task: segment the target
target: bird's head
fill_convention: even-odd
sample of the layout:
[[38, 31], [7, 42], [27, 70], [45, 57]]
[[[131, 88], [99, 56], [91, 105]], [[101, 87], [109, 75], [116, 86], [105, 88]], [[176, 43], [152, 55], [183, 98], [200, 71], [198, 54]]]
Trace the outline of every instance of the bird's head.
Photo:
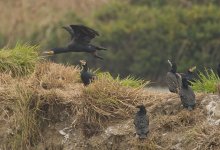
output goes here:
[[196, 66], [194, 66], [188, 69], [188, 71], [192, 73], [192, 71], [193, 73], [195, 69], [196, 71]]
[[80, 64], [83, 66], [84, 66], [88, 63], [84, 60], [80, 60]]
[[144, 105], [142, 104], [138, 105], [137, 104], [136, 108], [139, 108], [141, 112], [145, 112], [146, 114], [146, 110]]

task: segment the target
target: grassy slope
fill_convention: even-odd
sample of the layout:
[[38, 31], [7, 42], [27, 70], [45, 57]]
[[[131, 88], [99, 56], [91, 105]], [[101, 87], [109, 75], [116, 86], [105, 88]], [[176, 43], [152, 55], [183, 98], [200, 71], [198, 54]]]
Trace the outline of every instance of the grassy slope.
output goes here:
[[211, 69], [205, 69], [205, 73], [199, 72], [199, 78], [195, 81], [197, 82], [193, 83], [193, 88], [194, 90], [199, 92], [214, 93], [220, 93], [220, 79], [216, 73]]
[[[68, 149], [68, 144], [62, 144], [62, 140], [56, 127], [59, 126], [63, 128], [67, 127], [73, 131], [69, 134], [73, 138], [69, 145], [74, 146], [73, 140], [79, 130], [84, 134], [77, 134], [77, 138], [81, 137], [81, 141], [76, 141], [76, 145], [82, 145], [81, 149], [88, 144], [88, 140], [103, 133], [105, 128], [116, 123], [121, 123], [125, 120], [132, 120], [134, 114], [136, 110], [135, 105], [142, 103], [146, 104], [150, 118], [150, 132], [147, 142], [143, 142], [135, 141], [132, 135], [133, 130], [126, 136], [118, 136], [114, 138], [113, 145], [121, 149], [125, 149], [129, 147], [135, 149], [170, 149], [180, 143], [184, 149], [192, 149], [196, 147], [199, 149], [209, 149], [218, 147], [220, 141], [218, 127], [209, 125], [206, 120], [206, 113], [202, 100], [205, 94], [197, 94], [197, 107], [192, 113], [182, 109], [178, 96], [173, 94], [148, 92], [143, 89], [143, 81], [138, 87], [135, 81], [132, 82], [127, 79], [122, 81], [113, 79], [109, 74], [105, 74], [99, 75], [99, 79], [89, 86], [85, 88], [82, 84], [79, 77], [79, 67], [68, 66], [47, 62], [34, 61], [34, 70], [22, 76], [15, 76], [14, 78], [10, 72], [0, 72], [0, 131], [1, 147], [7, 149], [30, 149], [36, 147], [39, 149], [46, 148], [60, 148]], [[32, 59], [28, 59], [24, 66], [32, 68], [32, 65], [27, 65], [34, 60], [38, 60], [38, 55]], [[21, 46], [18, 50], [23, 49], [31, 51], [36, 47]], [[102, 148], [106, 146], [102, 143], [92, 147], [93, 149]], [[14, 58], [9, 57], [7, 62], [11, 62]], [[40, 148], [38, 143], [43, 143]], [[15, 67], [21, 64], [14, 64]], [[129, 126], [133, 127], [132, 122]], [[127, 85], [136, 86], [131, 87]]]

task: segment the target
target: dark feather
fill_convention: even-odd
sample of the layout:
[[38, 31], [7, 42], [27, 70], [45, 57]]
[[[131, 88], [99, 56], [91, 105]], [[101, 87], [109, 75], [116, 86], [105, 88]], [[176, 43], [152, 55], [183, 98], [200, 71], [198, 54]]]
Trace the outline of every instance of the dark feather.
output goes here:
[[148, 133], [149, 133], [149, 118], [146, 112], [146, 110], [144, 106], [142, 105], [137, 108], [141, 108], [140, 109], [136, 114], [134, 120], [134, 122], [136, 133], [139, 137], [141, 139], [142, 139], [146, 138]]
[[170, 92], [177, 93], [178, 93], [179, 88], [180, 90], [181, 84], [181, 76], [176, 73], [168, 72], [166, 76], [166, 80], [167, 84], [168, 87]]
[[179, 93], [181, 101], [183, 106], [188, 109], [191, 110], [195, 107], [195, 95], [191, 87], [189, 85], [188, 87], [188, 82], [186, 78], [183, 78], [182, 81], [182, 86], [180, 90], [180, 93]]
[[82, 65], [83, 69], [80, 74], [81, 79], [84, 85], [86, 86], [90, 84], [95, 78], [95, 75], [88, 71], [88, 68], [87, 63], [84, 65]]
[[75, 41], [80, 42], [86, 43], [90, 43], [91, 40], [97, 36], [99, 36], [99, 33], [96, 31], [88, 27], [81, 25], [70, 25], [70, 26], [74, 33], [74, 37]]

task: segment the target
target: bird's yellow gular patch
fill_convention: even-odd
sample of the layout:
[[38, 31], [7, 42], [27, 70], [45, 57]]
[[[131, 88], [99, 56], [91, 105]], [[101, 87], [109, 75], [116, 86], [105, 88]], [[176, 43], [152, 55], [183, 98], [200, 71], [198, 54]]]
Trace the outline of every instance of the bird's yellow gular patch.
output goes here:
[[85, 65], [86, 63], [86, 61], [84, 60], [80, 60], [81, 65]]
[[190, 67], [189, 71], [192, 72], [196, 69], [196, 66], [195, 66], [191, 68]]
[[52, 55], [54, 54], [54, 51], [50, 50], [51, 51], [47, 51], [43, 52], [43, 54]]

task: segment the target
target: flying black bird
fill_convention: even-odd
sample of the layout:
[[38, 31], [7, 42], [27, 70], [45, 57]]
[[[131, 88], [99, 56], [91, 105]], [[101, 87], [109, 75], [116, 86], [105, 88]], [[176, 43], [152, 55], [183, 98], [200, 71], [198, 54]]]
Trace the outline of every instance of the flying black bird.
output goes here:
[[220, 62], [217, 68], [217, 72], [220, 79]]
[[69, 25], [69, 26], [62, 27], [69, 32], [71, 36], [71, 40], [69, 44], [65, 47], [53, 48], [49, 51], [45, 51], [44, 54], [55, 54], [71, 52], [85, 52], [90, 53], [96, 58], [103, 59], [103, 58], [97, 55], [97, 50], [108, 50], [105, 48], [93, 45], [90, 43], [92, 39], [99, 35], [100, 34], [96, 31], [90, 28], [83, 25]]
[[187, 78], [183, 77], [185, 78], [182, 78], [182, 86], [180, 90], [180, 93], [179, 93], [182, 104], [184, 108], [186, 108], [191, 111], [193, 108], [194, 110], [195, 104], [195, 95], [191, 87], [187, 85], [189, 84], [188, 83]]
[[80, 60], [80, 62], [82, 66], [83, 69], [82, 70], [80, 73], [80, 75], [81, 79], [85, 86], [89, 85], [95, 78], [95, 75], [88, 71], [88, 69], [87, 62], [83, 60]]
[[136, 133], [139, 137], [139, 139], [144, 139], [146, 138], [148, 133], [149, 133], [149, 118], [147, 114], [147, 112], [144, 106], [145, 105], [140, 105], [136, 107], [140, 109], [139, 110], [136, 114], [134, 119], [134, 123], [136, 131]]
[[179, 92], [181, 85], [181, 77], [179, 73], [178, 75], [177, 71], [176, 73], [177, 69], [176, 63], [172, 62], [171, 62], [168, 60], [169, 65], [170, 63], [171, 69], [168, 73], [167, 71], [166, 80], [167, 84], [170, 92], [177, 93]]
[[182, 78], [186, 78], [188, 82], [188, 86], [189, 84], [191, 87], [192, 83], [190, 82], [195, 82], [195, 78], [196, 78], [194, 70], [196, 69], [196, 66], [193, 67], [188, 69], [186, 73], [180, 73], [180, 74]]

